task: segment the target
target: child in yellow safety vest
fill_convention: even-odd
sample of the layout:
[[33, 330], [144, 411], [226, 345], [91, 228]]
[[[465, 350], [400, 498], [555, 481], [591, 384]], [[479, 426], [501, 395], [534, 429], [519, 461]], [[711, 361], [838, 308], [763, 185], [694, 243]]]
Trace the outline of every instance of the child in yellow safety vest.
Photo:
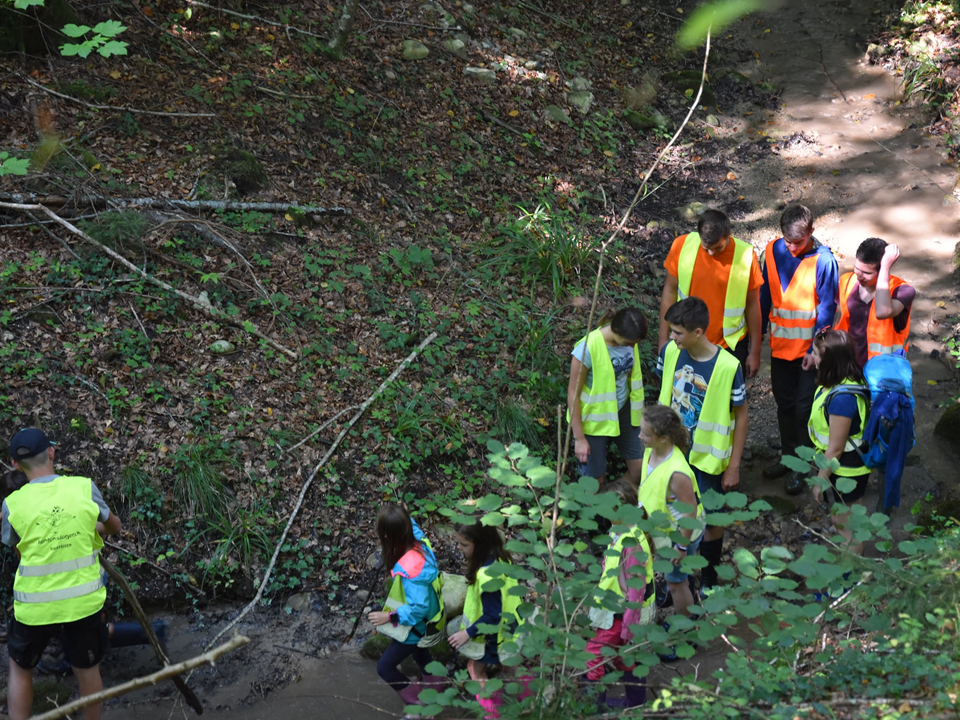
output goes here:
[[[620, 527], [610, 532], [611, 543], [605, 552], [601, 579], [597, 589], [604, 594], [597, 596], [598, 605], [590, 609], [591, 624], [596, 630], [595, 636], [587, 644], [586, 651], [595, 656], [587, 662], [588, 671], [586, 675], [587, 682], [600, 682], [606, 674], [608, 664], [624, 673], [622, 680], [625, 685], [623, 701], [608, 699], [605, 689], [598, 694], [599, 711], [603, 712], [610, 707], [634, 707], [645, 703], [645, 687], [633, 673], [633, 666], [628, 666], [620, 655], [605, 656], [604, 648], [620, 648], [632, 639], [631, 626], [653, 623], [655, 611], [655, 600], [652, 546], [647, 534], [634, 525], [625, 531]], [[615, 493], [623, 506], [637, 506], [637, 493], [635, 487], [624, 478], [604, 487], [602, 492]], [[615, 597], [616, 609], [609, 608], [612, 593]]]
[[647, 336], [647, 322], [639, 308], [624, 308], [615, 313], [607, 312], [600, 320], [600, 327], [581, 339], [573, 350], [568, 388], [568, 421], [571, 425], [580, 475], [596, 478], [603, 486], [607, 468], [606, 455], [609, 442], [615, 441], [627, 468], [627, 473], [635, 485], [639, 483], [642, 448], [637, 435], [644, 402], [644, 393], [640, 359], [637, 344]]
[[433, 661], [428, 648], [442, 639], [444, 620], [441, 579], [436, 558], [425, 535], [403, 506], [393, 503], [386, 503], [377, 516], [377, 534], [381, 544], [384, 567], [390, 568], [393, 582], [383, 611], [369, 613], [368, 618], [379, 633], [387, 635], [393, 640], [378, 661], [377, 669], [379, 676], [395, 690], [406, 705], [420, 705], [419, 695], [423, 687], [403, 674], [398, 667], [405, 658], [412, 656], [423, 673], [423, 685], [442, 685], [445, 679], [428, 674], [425, 667]]
[[[467, 562], [466, 576], [468, 587], [464, 608], [461, 629], [449, 638], [450, 645], [468, 658], [468, 669], [471, 679], [479, 681], [482, 687], [489, 677], [487, 667], [500, 664], [502, 654], [508, 650], [518, 651], [511, 638], [512, 631], [518, 623], [517, 609], [522, 597], [510, 591], [518, 585], [517, 580], [498, 573], [491, 567], [497, 562], [512, 563], [511, 555], [504, 547], [503, 539], [496, 527], [483, 525], [479, 522], [459, 526], [456, 538], [458, 546]], [[497, 718], [502, 700], [500, 690], [485, 698], [482, 692], [476, 696], [487, 718]]]

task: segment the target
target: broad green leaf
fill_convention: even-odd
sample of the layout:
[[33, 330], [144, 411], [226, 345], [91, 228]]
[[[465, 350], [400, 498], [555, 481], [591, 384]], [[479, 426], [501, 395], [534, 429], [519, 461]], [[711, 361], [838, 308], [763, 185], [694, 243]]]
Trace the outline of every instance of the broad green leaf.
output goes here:
[[811, 470], [810, 463], [797, 457], [790, 455], [781, 456], [781, 463], [792, 471], [799, 472], [805, 475], [809, 474]]
[[502, 499], [500, 496], [490, 493], [479, 500], [476, 504], [477, 509], [485, 512], [499, 509], [502, 503]]
[[677, 45], [683, 49], [690, 49], [699, 46], [705, 41], [708, 31], [715, 35], [727, 26], [745, 15], [765, 8], [768, 4], [768, 0], [718, 0], [703, 5], [693, 11], [689, 19], [680, 30], [677, 37]]
[[747, 505], [748, 497], [743, 493], [735, 491], [731, 491], [723, 496], [727, 506], [731, 508], [741, 508]]
[[437, 676], [444, 677], [448, 674], [445, 666], [437, 661], [433, 661], [426, 666], [426, 671], [431, 674]]
[[852, 492], [856, 488], [857, 484], [855, 480], [847, 477], [838, 477], [836, 481], [836, 487], [839, 492], [846, 493]]
[[97, 24], [93, 29], [95, 33], [97, 33], [106, 37], [114, 37], [127, 29], [126, 27], [116, 20], [109, 20]]
[[91, 30], [88, 26], [80, 26], [71, 23], [64, 26], [61, 31], [65, 35], [73, 38], [77, 38], [81, 37]]
[[498, 512], [491, 512], [484, 515], [481, 519], [482, 526], [499, 526], [504, 524], [504, 518], [502, 514]]
[[758, 559], [747, 549], [741, 547], [734, 550], [734, 561], [737, 565], [740, 572], [749, 577], [755, 579], [759, 577], [758, 567], [759, 563]]
[[26, 9], [31, 6], [41, 6], [44, 4], [44, 0], [15, 0], [14, 5], [15, 9]]
[[91, 43], [86, 42], [81, 44], [64, 44], [61, 48], [61, 54], [66, 57], [73, 56], [79, 56], [84, 58], [88, 57], [93, 48]]
[[5, 175], [27, 175], [30, 161], [26, 159], [8, 157], [6, 153], [0, 153], [0, 176]]
[[106, 57], [122, 55], [127, 55], [127, 49], [128, 45], [126, 42], [118, 41], [108, 41], [96, 51], [102, 56]]

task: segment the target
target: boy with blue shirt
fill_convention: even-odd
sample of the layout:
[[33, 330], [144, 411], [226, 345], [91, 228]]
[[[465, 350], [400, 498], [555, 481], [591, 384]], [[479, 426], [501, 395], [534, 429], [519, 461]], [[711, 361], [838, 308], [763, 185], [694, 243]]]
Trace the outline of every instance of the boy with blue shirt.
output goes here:
[[[669, 324], [671, 341], [664, 346], [658, 359], [657, 374], [661, 376], [660, 404], [674, 407], [691, 433], [692, 442], [688, 460], [696, 475], [701, 496], [709, 490], [722, 494], [739, 486], [739, 469], [748, 429], [745, 381], [741, 365], [733, 354], [708, 340], [705, 333], [709, 323], [709, 311], [704, 301], [696, 297], [690, 297], [677, 302], [666, 311], [665, 320]], [[723, 527], [710, 525], [710, 514], [708, 510], [706, 528], [698, 551], [709, 563], [701, 572], [701, 589], [708, 589], [716, 584], [723, 546]]]
[[[767, 245], [764, 252], [763, 282], [760, 293], [763, 335], [768, 331], [771, 351], [771, 385], [776, 404], [782, 456], [796, 455], [796, 447], [811, 445], [806, 429], [816, 385], [816, 370], [812, 357], [813, 340], [817, 332], [833, 324], [837, 306], [839, 272], [837, 262], [829, 248], [820, 244], [814, 237], [813, 215], [809, 209], [801, 205], [793, 205], [784, 210], [780, 220], [783, 236]], [[785, 490], [790, 494], [798, 494], [806, 486], [802, 474], [794, 473], [788, 479]], [[779, 461], [763, 470], [765, 479], [776, 479], [787, 474], [789, 469]]]

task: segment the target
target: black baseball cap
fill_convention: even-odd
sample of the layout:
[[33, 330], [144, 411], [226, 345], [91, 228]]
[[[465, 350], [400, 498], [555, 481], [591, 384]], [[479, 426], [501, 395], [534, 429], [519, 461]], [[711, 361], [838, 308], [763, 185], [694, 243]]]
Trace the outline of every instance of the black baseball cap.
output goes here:
[[11, 440], [9, 449], [11, 459], [18, 460], [28, 458], [40, 454], [50, 447], [57, 444], [50, 440], [43, 431], [36, 428], [26, 428], [18, 432]]

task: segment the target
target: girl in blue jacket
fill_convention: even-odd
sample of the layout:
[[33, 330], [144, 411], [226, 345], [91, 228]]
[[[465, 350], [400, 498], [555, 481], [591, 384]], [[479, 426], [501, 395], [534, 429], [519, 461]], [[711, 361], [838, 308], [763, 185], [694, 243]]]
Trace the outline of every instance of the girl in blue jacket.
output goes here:
[[386, 649], [378, 662], [377, 669], [379, 676], [393, 688], [407, 705], [419, 705], [420, 683], [413, 682], [397, 668], [411, 654], [423, 673], [423, 684], [441, 684], [444, 679], [426, 674], [426, 667], [432, 660], [428, 647], [441, 639], [443, 634], [437, 627], [443, 628], [443, 612], [440, 576], [436, 558], [425, 535], [403, 506], [393, 503], [383, 505], [377, 517], [377, 534], [381, 544], [384, 566], [391, 568], [393, 583], [383, 611], [369, 613], [368, 618], [378, 632], [389, 636], [394, 640]]

